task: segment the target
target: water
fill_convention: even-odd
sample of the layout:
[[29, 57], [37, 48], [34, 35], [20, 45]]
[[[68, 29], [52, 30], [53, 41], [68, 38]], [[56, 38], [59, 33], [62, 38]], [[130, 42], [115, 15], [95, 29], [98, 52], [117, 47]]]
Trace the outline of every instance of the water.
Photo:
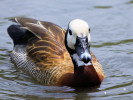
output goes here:
[[[54, 1], [48, 0], [0, 0], [0, 99], [27, 100], [31, 99], [32, 100], [76, 100], [131, 100], [133, 97], [133, 16], [133, 0], [52, 0]], [[16, 16], [22, 16], [34, 18], [41, 20], [50, 21], [55, 23], [66, 29], [67, 25], [69, 21], [76, 18], [80, 18], [86, 20], [89, 24], [91, 28], [92, 45], [91, 49], [99, 60], [103, 67], [106, 77], [99, 88], [77, 88], [67, 87], [45, 86], [39, 83], [33, 79], [29, 76], [22, 72], [17, 70], [17, 69], [10, 59], [10, 53], [13, 48], [13, 44], [12, 41], [8, 35], [6, 30], [8, 26], [12, 24], [12, 22], [9, 22], [7, 19]]]

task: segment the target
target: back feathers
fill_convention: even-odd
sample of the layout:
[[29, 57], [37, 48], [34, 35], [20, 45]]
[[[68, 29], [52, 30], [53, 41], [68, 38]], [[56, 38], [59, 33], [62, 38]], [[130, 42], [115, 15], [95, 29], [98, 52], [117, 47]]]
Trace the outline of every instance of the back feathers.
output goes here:
[[[71, 59], [65, 47], [64, 41], [65, 35], [65, 30], [58, 26], [58, 25], [48, 22], [40, 21], [33, 19], [28, 18], [24, 18], [18, 17], [19, 18], [10, 19], [10, 20], [19, 24], [21, 25], [15, 25], [11, 26], [8, 28], [8, 32], [11, 37], [14, 41], [14, 45], [26, 45], [27, 47], [27, 53], [32, 60], [37, 64], [37, 67], [42, 68], [45, 66], [46, 67], [53, 67], [62, 63], [65, 59], [69, 61], [69, 59], [72, 64]], [[14, 32], [13, 31], [13, 30], [18, 30]]]

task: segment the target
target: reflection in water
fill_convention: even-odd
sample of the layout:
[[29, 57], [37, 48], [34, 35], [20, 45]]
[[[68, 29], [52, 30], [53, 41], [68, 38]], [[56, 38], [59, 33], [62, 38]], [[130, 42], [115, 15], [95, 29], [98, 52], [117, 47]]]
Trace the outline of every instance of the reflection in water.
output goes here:
[[133, 2], [133, 0], [132, 0], [128, 2], [128, 4], [132, 4]]
[[118, 45], [122, 44], [133, 43], [133, 39], [129, 39], [127, 40], [123, 40], [116, 42], [109, 42], [103, 43], [100, 45], [92, 45], [92, 47], [96, 47], [97, 48], [105, 46], [111, 46]]
[[0, 49], [0, 62], [1, 64], [5, 62], [8, 57], [9, 59], [9, 53], [7, 52], [10, 52], [6, 49]]
[[107, 9], [112, 7], [110, 6], [94, 6], [94, 8], [98, 8], [99, 10], [99, 8], [103, 9]]

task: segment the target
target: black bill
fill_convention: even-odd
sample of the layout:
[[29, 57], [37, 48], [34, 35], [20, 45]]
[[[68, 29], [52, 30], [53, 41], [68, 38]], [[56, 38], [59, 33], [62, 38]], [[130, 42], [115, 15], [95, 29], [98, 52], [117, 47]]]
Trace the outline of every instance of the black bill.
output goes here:
[[76, 39], [76, 43], [75, 48], [78, 55], [80, 59], [81, 60], [85, 63], [89, 63], [90, 62], [92, 58], [89, 50], [90, 50], [90, 48], [88, 44], [88, 40], [87, 36], [82, 38], [81, 37], [77, 37]]

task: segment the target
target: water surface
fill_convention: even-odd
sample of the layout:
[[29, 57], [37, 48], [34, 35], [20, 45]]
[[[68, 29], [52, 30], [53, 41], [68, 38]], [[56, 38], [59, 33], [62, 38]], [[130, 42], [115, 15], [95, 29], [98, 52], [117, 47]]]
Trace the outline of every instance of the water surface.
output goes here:
[[[48, 0], [0, 0], [0, 99], [27, 100], [31, 99], [32, 100], [76, 100], [131, 100], [133, 97], [133, 16], [133, 0], [52, 0], [54, 1]], [[8, 26], [13, 23], [6, 20], [11, 17], [15, 17], [16, 16], [22, 16], [34, 18], [47, 21], [53, 22], [57, 24], [66, 29], [69, 21], [76, 18], [80, 18], [86, 20], [89, 24], [91, 29], [92, 45], [91, 49], [99, 60], [103, 67], [106, 77], [102, 83], [100, 87], [94, 88], [77, 88], [67, 87], [45, 86], [39, 83], [23, 72], [17, 70], [17, 69], [10, 59], [10, 53], [13, 48], [13, 44], [11, 40], [6, 31]]]

